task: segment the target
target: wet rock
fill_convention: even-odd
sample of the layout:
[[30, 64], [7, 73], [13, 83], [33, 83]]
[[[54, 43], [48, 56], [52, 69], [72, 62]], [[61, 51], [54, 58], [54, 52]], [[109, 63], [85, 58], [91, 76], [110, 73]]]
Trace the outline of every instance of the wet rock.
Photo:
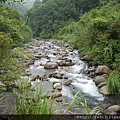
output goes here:
[[70, 62], [65, 62], [65, 66], [71, 66], [76, 65], [74, 63]]
[[62, 90], [62, 87], [58, 87], [55, 89], [59, 90]]
[[63, 56], [61, 57], [65, 57], [69, 55], [65, 53], [61, 55]]
[[101, 87], [106, 85], [106, 82], [102, 82], [96, 86], [99, 88], [101, 88]]
[[66, 64], [64, 60], [57, 60], [57, 64], [60, 66], [65, 66], [65, 64]]
[[95, 73], [99, 75], [104, 74], [109, 74], [109, 72], [110, 72], [108, 67], [104, 65], [100, 65], [102, 66], [98, 66], [95, 72]]
[[98, 91], [102, 94], [106, 95], [110, 95], [110, 93], [107, 88], [107, 86], [104, 86], [98, 89]]
[[52, 76], [59, 79], [62, 79], [64, 74], [62, 72], [56, 71], [52, 73]]
[[43, 46], [45, 47], [42, 49], [46, 49], [50, 50], [50, 47], [48, 46]]
[[87, 61], [89, 60], [89, 56], [87, 55], [86, 55], [81, 58], [79, 59]]
[[73, 48], [69, 48], [69, 52], [73, 52], [75, 50]]
[[120, 113], [120, 106], [118, 105], [115, 105], [111, 106], [102, 112], [105, 114], [115, 114]]
[[58, 64], [56, 63], [47, 62], [44, 66], [45, 69], [54, 69], [58, 68]]
[[62, 95], [62, 93], [58, 92], [54, 92], [56, 93], [52, 93], [47, 96], [48, 98], [51, 97], [53, 99], [59, 97], [63, 96]]
[[100, 83], [105, 81], [105, 80], [108, 75], [106, 74], [102, 74], [104, 75], [99, 75], [94, 78], [94, 81], [96, 85], [100, 84]]
[[68, 86], [73, 82], [73, 80], [70, 80], [63, 82], [63, 85]]
[[64, 45], [65, 47], [69, 47], [69, 45], [65, 43]]
[[63, 77], [59, 74], [54, 75], [55, 78], [62, 79]]
[[53, 55], [58, 55], [59, 53], [59, 51], [55, 51], [54, 50]]
[[106, 109], [108, 110], [116, 112], [120, 111], [120, 106], [118, 105], [114, 105]]
[[58, 87], [62, 87], [62, 84], [60, 83], [55, 83], [53, 86], [54, 89], [57, 89]]

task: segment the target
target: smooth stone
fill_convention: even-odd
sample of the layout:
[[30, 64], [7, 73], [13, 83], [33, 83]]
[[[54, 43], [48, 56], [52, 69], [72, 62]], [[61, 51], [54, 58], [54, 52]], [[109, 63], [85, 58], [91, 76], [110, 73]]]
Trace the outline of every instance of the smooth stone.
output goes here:
[[67, 62], [66, 61], [65, 66], [73, 66], [75, 64], [71, 62]]
[[69, 86], [73, 81], [74, 80], [70, 80], [63, 82], [63, 85]]
[[62, 95], [62, 93], [58, 92], [54, 92], [56, 93], [52, 93], [46, 97], [50, 98], [51, 97], [53, 99], [59, 97], [63, 96]]
[[102, 82], [96, 86], [99, 88], [101, 88], [101, 87], [106, 85], [106, 82]]
[[45, 69], [54, 69], [58, 68], [58, 67], [57, 63], [55, 63], [47, 62], [44, 66]]
[[54, 90], [55, 89], [59, 87], [62, 87], [62, 84], [60, 83], [55, 83], [53, 86]]
[[99, 75], [95, 77], [93, 81], [94, 81], [96, 85], [100, 84], [100, 83], [105, 81], [105, 80], [108, 75], [106, 74], [102, 74], [104, 75]]
[[107, 86], [104, 86], [98, 89], [98, 91], [102, 94], [106, 95], [110, 95], [110, 93], [107, 88]]
[[95, 73], [99, 75], [104, 74], [109, 74], [109, 72], [110, 72], [108, 67], [104, 65], [100, 65], [102, 66], [98, 66], [95, 72]]
[[57, 64], [60, 66], [65, 66], [65, 61], [63, 60], [57, 60]]

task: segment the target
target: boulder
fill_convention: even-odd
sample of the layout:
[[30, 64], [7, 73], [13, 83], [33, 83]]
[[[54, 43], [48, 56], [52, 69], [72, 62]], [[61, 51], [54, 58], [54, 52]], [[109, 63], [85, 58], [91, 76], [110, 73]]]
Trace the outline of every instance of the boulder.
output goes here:
[[58, 92], [54, 92], [56, 93], [52, 93], [46, 97], [49, 97], [47, 98], [51, 97], [53, 99], [59, 97], [63, 96], [62, 95], [62, 93]]
[[53, 86], [54, 89], [57, 89], [58, 87], [62, 87], [62, 84], [60, 83], [55, 83]]
[[47, 62], [44, 66], [45, 69], [54, 69], [58, 68], [58, 64], [56, 63]]
[[104, 65], [100, 65], [102, 66], [98, 66], [95, 72], [95, 73], [99, 75], [104, 74], [109, 74], [109, 72], [110, 72], [108, 67]]
[[56, 71], [52, 73], [52, 76], [59, 79], [62, 79], [64, 74], [63, 73], [59, 71]]
[[120, 111], [120, 106], [118, 105], [114, 105], [108, 108], [107, 109], [107, 110], [116, 112], [119, 111]]
[[65, 61], [63, 60], [57, 60], [57, 64], [60, 66], [65, 66]]
[[63, 85], [69, 86], [73, 81], [74, 80], [70, 80], [63, 82]]
[[65, 66], [73, 66], [74, 64], [75, 63], [69, 62], [65, 62]]
[[102, 94], [106, 95], [110, 95], [109, 90], [108, 92], [107, 86], [103, 86], [97, 90]]
[[105, 114], [117, 114], [118, 113], [119, 115], [120, 111], [120, 106], [118, 105], [114, 105], [107, 108], [107, 109], [102, 112]]
[[55, 51], [54, 50], [53, 55], [58, 55], [59, 53], [59, 51]]
[[106, 85], [106, 81], [102, 82], [96, 87], [100, 88], [101, 88], [101, 87]]
[[99, 75], [94, 78], [94, 81], [96, 85], [100, 84], [100, 83], [105, 81], [105, 78], [109, 75], [105, 74], [102, 74], [104, 75]]
[[61, 55], [63, 56], [61, 57], [65, 57], [69, 55], [65, 53]]
[[89, 61], [89, 56], [88, 55], [85, 55], [79, 59], [83, 60], [88, 61]]

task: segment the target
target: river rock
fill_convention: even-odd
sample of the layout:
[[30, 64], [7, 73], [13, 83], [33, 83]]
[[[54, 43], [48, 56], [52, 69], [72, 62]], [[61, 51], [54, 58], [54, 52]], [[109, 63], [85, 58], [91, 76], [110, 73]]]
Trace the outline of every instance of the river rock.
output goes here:
[[54, 50], [53, 55], [58, 55], [59, 53], [59, 51], [55, 51]]
[[53, 86], [54, 89], [57, 89], [58, 87], [62, 87], [62, 84], [60, 83], [55, 83]]
[[108, 92], [107, 86], [104, 86], [98, 89], [98, 91], [102, 94], [106, 95], [110, 95], [109, 90]]
[[89, 61], [89, 56], [88, 55], [85, 55], [79, 59], [83, 60], [88, 61]]
[[44, 66], [45, 69], [54, 69], [58, 68], [58, 64], [56, 63], [47, 62]]
[[62, 93], [58, 92], [54, 92], [56, 93], [52, 93], [47, 96], [48, 98], [51, 97], [53, 99], [59, 97], [63, 96], [62, 95]]
[[69, 55], [65, 53], [61, 55], [63, 56], [61, 57], [65, 57]]
[[109, 74], [109, 72], [110, 72], [108, 67], [104, 65], [100, 65], [102, 66], [98, 66], [95, 72], [95, 73], [99, 75], [104, 74]]
[[74, 64], [75, 63], [69, 62], [65, 62], [65, 66], [73, 66]]
[[73, 82], [73, 80], [70, 80], [63, 82], [63, 85], [68, 86]]
[[98, 88], [102, 88], [101, 87], [106, 85], [106, 81], [105, 81], [103, 82], [102, 82], [98, 85], [97, 86]]
[[119, 115], [120, 111], [120, 106], [118, 105], [115, 105], [111, 106], [105, 110], [104, 111], [103, 113], [106, 114], [117, 114], [118, 113]]
[[60, 79], [64, 78], [59, 74], [55, 74], [54, 77]]
[[46, 49], [50, 50], [50, 47], [48, 46], [43, 46], [45, 47], [42, 49]]
[[52, 76], [59, 79], [62, 79], [64, 74], [63, 73], [59, 71], [56, 71], [52, 73]]
[[104, 75], [99, 75], [94, 78], [94, 81], [96, 85], [100, 84], [100, 83], [105, 81], [105, 78], [109, 75], [105, 74], [102, 74]]
[[60, 66], [65, 66], [65, 60], [57, 60], [57, 64]]
[[120, 106], [118, 105], [114, 105], [112, 106], [106, 109], [109, 109], [107, 110], [114, 111], [115, 112], [120, 111]]

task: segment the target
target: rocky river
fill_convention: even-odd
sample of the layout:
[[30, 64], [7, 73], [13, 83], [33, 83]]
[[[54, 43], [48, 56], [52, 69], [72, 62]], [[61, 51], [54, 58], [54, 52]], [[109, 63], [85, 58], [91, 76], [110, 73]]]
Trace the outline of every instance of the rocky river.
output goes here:
[[[38, 85], [37, 89], [40, 89], [40, 80], [43, 80], [42, 85], [44, 93], [44, 95], [49, 94], [47, 95], [53, 94], [55, 95], [54, 102], [56, 104], [60, 105], [61, 107], [60, 106], [61, 111], [65, 111], [64, 110], [72, 99], [75, 94], [79, 91], [79, 93], [77, 97], [77, 99], [79, 103], [85, 99], [87, 100], [87, 104], [90, 109], [92, 109], [97, 106], [101, 106], [103, 110], [107, 108], [112, 105], [118, 104], [119, 100], [118, 96], [110, 97], [108, 97], [102, 94], [98, 91], [98, 87], [96, 85], [94, 81], [96, 67], [94, 63], [91, 61], [87, 62], [83, 60], [83, 56], [78, 52], [78, 50], [72, 48], [67, 44], [66, 43], [49, 40], [35, 40], [34, 38], [34, 41], [29, 48], [29, 52], [33, 52], [33, 62], [27, 64], [27, 68], [25, 72], [31, 75], [28, 82], [31, 84], [32, 88], [35, 88], [36, 84]], [[80, 113], [80, 109], [73, 109], [72, 112], [75, 112]]]
[[[32, 53], [33, 57], [32, 56], [32, 61], [26, 60], [22, 60], [25, 62], [26, 66], [25, 68], [21, 69], [22, 77], [21, 75], [22, 80], [28, 78], [28, 84], [30, 84], [32, 89], [36, 91], [40, 91], [40, 81], [42, 81], [43, 96], [47, 94], [48, 97], [52, 95], [53, 97], [53, 104], [57, 105], [58, 106], [55, 111], [56, 114], [64, 113], [65, 110], [76, 93], [78, 92], [78, 94], [76, 98], [77, 102], [72, 105], [74, 106], [79, 105], [86, 100], [87, 102], [87, 107], [91, 110], [97, 106], [101, 107], [105, 114], [106, 112], [114, 114], [120, 113], [120, 95], [110, 95], [107, 91], [103, 91], [103, 88], [106, 88], [104, 79], [109, 72], [109, 69], [105, 66], [99, 66], [101, 67], [96, 66], [94, 62], [92, 61], [85, 61], [85, 56], [82, 56], [78, 51], [78, 50], [71, 47], [67, 44], [63, 42], [50, 40], [41, 40], [33, 39], [33, 40], [30, 44], [26, 44], [23, 48], [24, 50], [24, 54], [28, 53]], [[83, 109], [79, 108], [76, 109], [71, 109], [69, 112], [73, 114], [76, 113], [83, 113]], [[3, 113], [9, 114], [9, 111], [7, 106], [5, 110], [2, 107], [0, 114], [5, 114]], [[4, 103], [5, 101], [5, 104], [9, 102], [9, 100], [8, 102], [5, 96], [3, 102]], [[14, 82], [17, 86], [20, 82]], [[10, 92], [5, 94], [11, 96]], [[6, 112], [7, 109], [8, 112]], [[11, 101], [10, 104], [11, 106]]]

